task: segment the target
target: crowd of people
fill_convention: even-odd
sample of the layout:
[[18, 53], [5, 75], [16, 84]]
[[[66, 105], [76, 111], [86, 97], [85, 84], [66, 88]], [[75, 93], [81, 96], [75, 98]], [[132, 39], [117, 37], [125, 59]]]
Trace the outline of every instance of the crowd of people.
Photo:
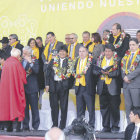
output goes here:
[[[120, 105], [121, 101], [120, 96], [121, 92], [121, 88], [123, 88], [123, 94], [124, 94], [127, 122], [129, 125], [131, 120], [129, 115], [133, 107], [140, 107], [140, 91], [139, 87], [140, 83], [140, 30], [137, 31], [136, 38], [131, 38], [131, 36], [123, 31], [119, 23], [112, 24], [112, 29], [104, 30], [102, 36], [96, 32], [90, 34], [87, 30], [82, 33], [83, 42], [78, 44], [78, 37], [77, 33], [65, 34], [65, 43], [56, 40], [56, 35], [52, 32], [48, 32], [46, 36], [45, 45], [43, 45], [42, 37], [30, 38], [26, 46], [21, 45], [17, 35], [12, 33], [9, 37], [3, 37], [1, 41], [2, 45], [2, 49], [0, 51], [0, 70], [1, 74], [0, 89], [0, 123], [1, 129], [4, 129], [8, 131], [21, 131], [21, 121], [23, 121], [23, 130], [29, 130], [29, 108], [31, 108], [32, 116], [32, 125], [33, 129], [37, 130], [40, 124], [39, 109], [39, 105], [41, 105], [42, 95], [45, 89], [49, 94], [49, 98], [51, 110], [51, 114], [53, 125], [52, 127], [58, 127], [63, 130], [66, 126], [68, 103], [69, 89], [74, 88], [75, 90], [76, 97], [77, 117], [85, 116], [86, 107], [89, 113], [89, 125], [94, 128], [95, 126], [95, 93], [99, 94], [100, 105], [100, 109], [102, 117], [103, 132], [110, 132], [114, 133], [119, 132], [120, 112]], [[60, 123], [58, 122], [59, 110], [59, 105], [61, 110], [61, 116]]]

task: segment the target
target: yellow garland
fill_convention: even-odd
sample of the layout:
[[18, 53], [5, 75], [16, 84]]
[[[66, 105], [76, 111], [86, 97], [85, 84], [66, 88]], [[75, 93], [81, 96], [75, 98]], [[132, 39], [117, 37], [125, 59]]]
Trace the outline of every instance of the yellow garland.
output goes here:
[[[50, 44], [50, 41], [46, 46], [44, 52], [44, 53], [46, 60], [50, 61], [52, 58], [52, 52], [49, 56], [49, 59], [48, 56], [48, 52]], [[54, 45], [52, 49], [53, 51], [56, 47], [56, 45], [58, 41], [56, 40]]]
[[35, 59], [39, 59], [39, 47], [38, 49], [35, 45], [32, 49], [33, 51], [33, 55], [37, 58]]
[[[75, 58], [75, 49], [78, 43], [77, 41], [76, 41], [73, 48], [72, 55], [72, 60], [76, 59]], [[70, 53], [70, 49], [71, 43], [68, 47], [68, 57]]]
[[83, 46], [85, 47], [92, 41], [90, 40], [89, 40], [86, 42], [83, 41]]
[[113, 38], [114, 36], [114, 40], [113, 45], [115, 45], [117, 38], [120, 36], [121, 32], [119, 34], [115, 36], [114, 34]]
[[93, 42], [89, 47], [88, 49], [90, 53], [94, 53], [93, 52], [95, 45], [99, 44], [99, 42], [97, 43]]
[[[131, 54], [131, 52], [128, 57], [125, 59], [127, 59], [126, 62], [126, 67], [125, 74], [128, 74], [128, 64]], [[135, 60], [137, 55], [140, 50], [140, 49], [137, 49], [136, 53], [135, 54], [132, 59], [130, 67], [131, 67]]]
[[[80, 59], [80, 57], [77, 64], [76, 73], [77, 74], [78, 74], [82, 73], [86, 65], [88, 57], [84, 58], [86, 59], [84, 63], [84, 65], [82, 61], [81, 69], [80, 66], [80, 62], [84, 59]], [[86, 86], [85, 75], [83, 75], [79, 78], [76, 78], [76, 81], [75, 86], [79, 86], [80, 83], [82, 86]], [[80, 60], [81, 60], [81, 61], [80, 61]]]
[[18, 43], [20, 42], [17, 41], [12, 44], [10, 45], [15, 48]]
[[[105, 84], [110, 84], [112, 80], [112, 78], [109, 78], [108, 75], [104, 75], [106, 76], [101, 76], [101, 80], [105, 80]], [[101, 66], [103, 68], [105, 65], [106, 67], [106, 57], [104, 56]], [[113, 65], [114, 64], [113, 57], [112, 57], [110, 61], [109, 66]]]

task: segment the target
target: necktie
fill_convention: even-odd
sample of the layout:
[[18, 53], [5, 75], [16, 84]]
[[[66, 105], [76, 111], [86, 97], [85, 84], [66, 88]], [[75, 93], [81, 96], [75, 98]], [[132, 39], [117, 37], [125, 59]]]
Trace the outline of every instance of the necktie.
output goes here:
[[131, 64], [134, 54], [134, 53], [132, 53], [129, 61], [130, 61]]
[[136, 125], [132, 135], [131, 140], [138, 140], [136, 139], [137, 131], [137, 127]]

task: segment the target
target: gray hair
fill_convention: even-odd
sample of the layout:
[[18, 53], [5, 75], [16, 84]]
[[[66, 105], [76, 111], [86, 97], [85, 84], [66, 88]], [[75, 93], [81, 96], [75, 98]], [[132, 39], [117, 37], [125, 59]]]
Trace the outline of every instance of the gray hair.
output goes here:
[[74, 35], [75, 38], [78, 39], [78, 35], [76, 33], [72, 33], [70, 34]]
[[25, 46], [23, 49], [23, 51], [26, 50], [31, 54], [32, 54], [32, 48], [29, 46]]
[[18, 41], [18, 37], [17, 34], [10, 34], [10, 38], [11, 36], [14, 40], [15, 38], [17, 42]]
[[16, 57], [17, 57], [21, 55], [21, 51], [19, 49], [15, 48], [14, 47], [11, 51], [11, 56]]
[[53, 127], [55, 128], [51, 128], [45, 135], [45, 140], [65, 140], [65, 136], [63, 130], [62, 132], [59, 128]]
[[85, 47], [81, 44], [79, 48], [79, 51], [81, 47], [82, 48], [86, 49], [87, 52], [89, 52], [87, 47]]

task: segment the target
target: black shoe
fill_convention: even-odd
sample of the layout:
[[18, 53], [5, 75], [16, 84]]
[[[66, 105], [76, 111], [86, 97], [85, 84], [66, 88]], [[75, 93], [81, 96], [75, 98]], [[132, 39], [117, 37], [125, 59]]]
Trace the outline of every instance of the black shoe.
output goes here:
[[30, 131], [29, 128], [23, 128], [24, 133], [26, 131]]
[[63, 130], [65, 129], [65, 127], [59, 126], [60, 129]]
[[101, 132], [111, 132], [111, 129], [110, 128], [104, 127]]
[[112, 127], [111, 132], [114, 133], [119, 133], [119, 127]]
[[7, 132], [12, 132], [13, 130], [13, 128], [7, 128]]

